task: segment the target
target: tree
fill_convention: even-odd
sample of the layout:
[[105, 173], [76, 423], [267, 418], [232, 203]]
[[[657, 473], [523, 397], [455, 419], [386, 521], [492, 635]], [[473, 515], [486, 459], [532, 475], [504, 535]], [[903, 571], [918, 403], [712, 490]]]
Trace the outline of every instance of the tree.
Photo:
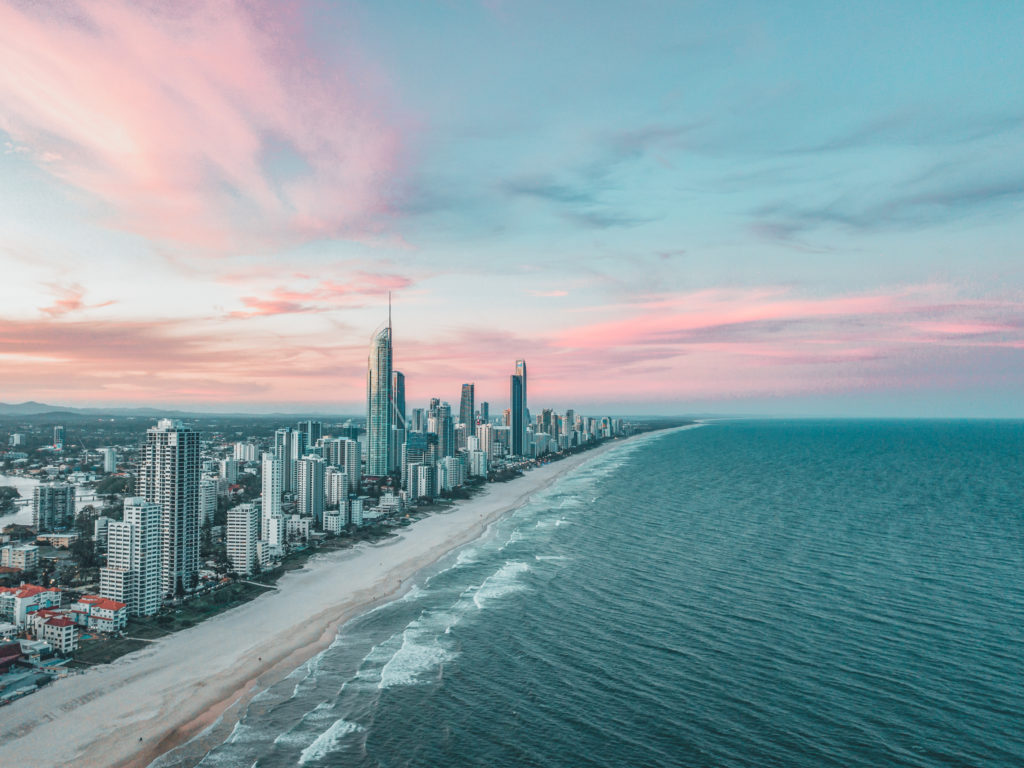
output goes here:
[[6, 514], [15, 510], [14, 500], [20, 497], [20, 492], [14, 486], [0, 486], [0, 514]]
[[98, 567], [100, 563], [91, 538], [80, 537], [71, 544], [70, 551], [73, 559], [82, 569]]
[[125, 476], [111, 475], [96, 483], [95, 490], [98, 495], [122, 494], [128, 491], [129, 487], [129, 478]]

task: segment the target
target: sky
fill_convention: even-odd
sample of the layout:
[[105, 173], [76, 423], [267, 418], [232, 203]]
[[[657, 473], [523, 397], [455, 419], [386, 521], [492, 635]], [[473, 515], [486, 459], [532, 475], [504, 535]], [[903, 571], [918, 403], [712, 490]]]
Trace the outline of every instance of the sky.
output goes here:
[[394, 366], [405, 373], [410, 408], [436, 396], [457, 404], [461, 383], [472, 381], [495, 413], [508, 406], [508, 378], [518, 357], [528, 360], [530, 406], [614, 413], [738, 413], [875, 416], [1024, 416], [1024, 4], [1017, 2], [600, 2], [462, 1], [101, 3], [0, 1], [0, 401], [351, 413], [364, 411], [368, 346], [393, 294]]

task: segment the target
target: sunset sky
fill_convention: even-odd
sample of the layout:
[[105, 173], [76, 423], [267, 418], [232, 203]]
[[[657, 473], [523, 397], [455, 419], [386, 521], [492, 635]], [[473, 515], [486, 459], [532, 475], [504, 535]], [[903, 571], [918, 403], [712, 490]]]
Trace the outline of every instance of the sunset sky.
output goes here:
[[406, 373], [410, 408], [435, 395], [457, 404], [461, 382], [472, 381], [495, 413], [505, 407], [515, 358], [528, 360], [530, 405], [612, 412], [1024, 416], [1024, 2], [521, 2], [505, 1], [232, 3], [0, 2], [0, 401], [357, 413], [365, 409], [366, 360], [371, 332], [387, 317], [387, 290], [394, 296], [395, 367]]

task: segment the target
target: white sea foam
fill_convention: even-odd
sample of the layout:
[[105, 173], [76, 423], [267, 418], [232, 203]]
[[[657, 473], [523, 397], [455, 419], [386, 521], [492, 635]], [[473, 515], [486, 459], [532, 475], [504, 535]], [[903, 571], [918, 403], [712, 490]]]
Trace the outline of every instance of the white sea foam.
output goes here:
[[535, 559], [539, 561], [565, 561], [569, 559], [567, 556], [561, 555], [535, 555]]
[[526, 563], [518, 561], [508, 561], [505, 565], [485, 580], [480, 586], [473, 591], [472, 599], [475, 605], [480, 609], [484, 608], [487, 602], [525, 589], [525, 586], [517, 579], [521, 574], [529, 571], [529, 567]]
[[307, 747], [303, 750], [299, 758], [298, 764], [303, 765], [309, 762], [320, 759], [335, 750], [338, 746], [341, 739], [345, 736], [364, 729], [359, 724], [348, 721], [342, 718], [335, 721], [327, 730], [322, 733]]
[[276, 745], [296, 747], [302, 744], [306, 743], [307, 739], [304, 735], [294, 730], [289, 730], [280, 734], [275, 738], [273, 743]]
[[409, 625], [402, 633], [402, 644], [380, 670], [379, 688], [384, 689], [398, 685], [410, 685], [418, 683], [423, 675], [435, 669], [445, 662], [454, 658], [454, 654], [442, 645], [439, 636], [442, 627], [424, 626], [418, 621]]
[[476, 562], [477, 549], [473, 548], [470, 548], [461, 550], [453, 566], [455, 568], [468, 564], [472, 564]]

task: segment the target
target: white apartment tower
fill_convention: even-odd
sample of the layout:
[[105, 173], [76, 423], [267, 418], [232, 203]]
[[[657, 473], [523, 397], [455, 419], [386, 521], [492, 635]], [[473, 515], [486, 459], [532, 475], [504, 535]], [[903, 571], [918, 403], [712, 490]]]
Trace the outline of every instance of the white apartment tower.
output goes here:
[[110, 522], [107, 527], [107, 566], [100, 570], [100, 596], [126, 603], [131, 615], [151, 615], [159, 610], [161, 602], [161, 506], [142, 497], [125, 498], [123, 521]]
[[283, 490], [284, 470], [284, 462], [274, 451], [263, 453], [262, 460], [262, 487], [261, 491], [262, 505], [261, 538], [270, 541], [271, 518], [282, 516], [281, 502]]
[[100, 453], [103, 459], [103, 472], [109, 474], [116, 471], [118, 457], [115, 449], [110, 447], [100, 448]]
[[327, 508], [336, 508], [346, 512], [349, 490], [347, 473], [333, 466], [328, 466], [325, 471], [325, 503]]
[[199, 433], [177, 420], [163, 419], [147, 431], [147, 442], [143, 450], [144, 461], [140, 476], [141, 491], [146, 500], [159, 504], [161, 508], [161, 587], [164, 593], [174, 594], [193, 587], [198, 577], [200, 520], [199, 515]]
[[256, 505], [250, 503], [238, 505], [227, 512], [227, 555], [233, 569], [239, 575], [251, 575], [254, 570], [254, 566], [257, 561], [257, 542], [260, 523], [260, 513]]

